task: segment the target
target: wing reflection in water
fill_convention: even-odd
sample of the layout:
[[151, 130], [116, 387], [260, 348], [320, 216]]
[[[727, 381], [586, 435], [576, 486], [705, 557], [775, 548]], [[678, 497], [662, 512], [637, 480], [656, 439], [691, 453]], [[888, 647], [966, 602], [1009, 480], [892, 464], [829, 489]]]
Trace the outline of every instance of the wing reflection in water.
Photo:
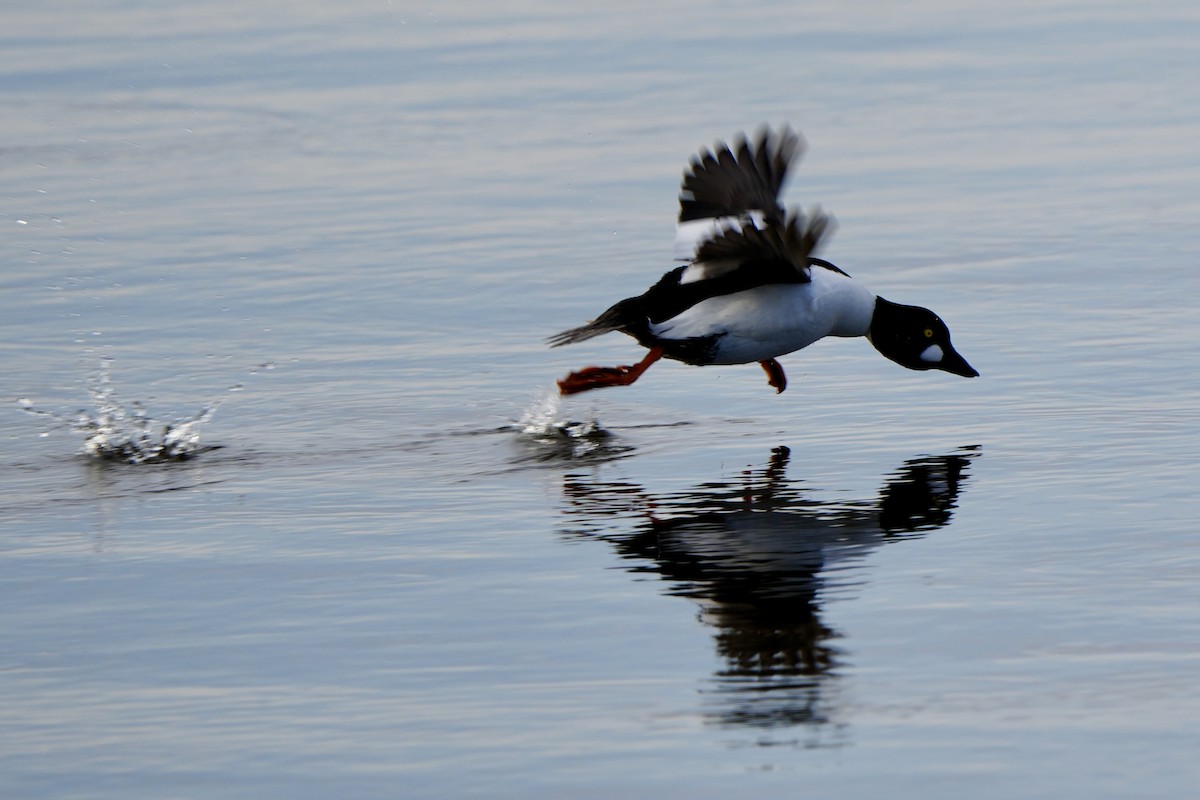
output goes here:
[[603, 539], [631, 562], [631, 572], [656, 573], [671, 584], [668, 593], [689, 598], [701, 606], [700, 620], [715, 629], [715, 644], [722, 663], [707, 694], [709, 720], [724, 726], [764, 729], [804, 726], [814, 735], [837, 718], [837, 670], [845, 655], [832, 643], [839, 635], [821, 620], [822, 604], [866, 579], [860, 569], [864, 557], [882, 544], [920, 537], [949, 523], [974, 447], [946, 456], [913, 458], [886, 479], [877, 499], [834, 503], [807, 498], [800, 482], [786, 478], [789, 450], [779, 446], [764, 469], [747, 471], [734, 481], [709, 483], [688, 491], [657, 496], [630, 482], [604, 482], [582, 474], [566, 475], [564, 485], [569, 535]]

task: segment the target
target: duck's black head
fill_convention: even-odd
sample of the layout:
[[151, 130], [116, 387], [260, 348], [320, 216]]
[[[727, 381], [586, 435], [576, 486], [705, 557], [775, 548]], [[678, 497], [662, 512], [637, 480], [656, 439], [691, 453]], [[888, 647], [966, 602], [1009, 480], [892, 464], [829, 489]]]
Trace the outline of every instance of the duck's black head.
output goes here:
[[916, 370], [940, 369], [963, 377], [975, 377], [979, 375], [952, 346], [948, 329], [939, 317], [931, 311], [921, 307], [896, 304], [881, 298], [877, 298], [868, 337], [876, 349], [887, 358], [908, 368]]

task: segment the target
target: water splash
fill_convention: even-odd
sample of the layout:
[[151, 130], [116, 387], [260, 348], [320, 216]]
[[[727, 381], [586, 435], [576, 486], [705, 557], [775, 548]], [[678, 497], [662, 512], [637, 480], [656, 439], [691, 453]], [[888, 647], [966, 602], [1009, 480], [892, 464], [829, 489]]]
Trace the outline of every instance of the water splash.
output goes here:
[[526, 410], [517, 424], [522, 434], [536, 438], [545, 438], [558, 439], [565, 436], [569, 438], [585, 438], [599, 434], [608, 435], [597, 419], [585, 422], [559, 420], [558, 415], [561, 405], [561, 397], [558, 391], [547, 388]]
[[526, 444], [533, 448], [537, 460], [548, 460], [592, 458], [615, 455], [632, 448], [617, 445], [613, 442], [614, 436], [594, 417], [585, 421], [560, 420], [561, 397], [556, 387], [550, 387], [542, 392], [525, 411], [514, 427]]
[[25, 412], [51, 420], [54, 425], [65, 427], [84, 435], [83, 453], [99, 460], [133, 464], [156, 463], [187, 460], [201, 451], [200, 438], [201, 427], [213, 418], [222, 401], [215, 401], [205, 406], [194, 416], [180, 419], [160, 420], [151, 417], [140, 402], [134, 401], [124, 404], [118, 398], [111, 382], [110, 371], [111, 358], [103, 357], [96, 375], [89, 380], [88, 391], [95, 408], [70, 415], [36, 409], [31, 400], [22, 397], [17, 403]]

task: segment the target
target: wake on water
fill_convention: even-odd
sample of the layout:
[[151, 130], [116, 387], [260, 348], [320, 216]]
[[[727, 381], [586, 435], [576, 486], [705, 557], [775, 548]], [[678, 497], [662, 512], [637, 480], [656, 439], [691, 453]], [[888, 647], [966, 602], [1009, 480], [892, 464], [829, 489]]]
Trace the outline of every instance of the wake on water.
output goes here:
[[[95, 375], [89, 379], [87, 387], [94, 409], [81, 409], [73, 414], [37, 409], [31, 399], [21, 398], [17, 401], [22, 411], [51, 422], [43, 437], [54, 428], [64, 428], [83, 435], [82, 454], [99, 461], [132, 464], [145, 464], [184, 461], [217, 446], [201, 446], [201, 428], [211, 420], [222, 404], [220, 400], [209, 402], [191, 417], [163, 419], [153, 418], [139, 401], [124, 402], [118, 398], [111, 379], [111, 357], [104, 356]], [[581, 460], [587, 461], [617, 457], [633, 448], [617, 442], [615, 436], [594, 417], [585, 421], [560, 419], [561, 399], [556, 387], [550, 387], [535, 398], [516, 423], [509, 427], [532, 452], [525, 455], [539, 461]]]

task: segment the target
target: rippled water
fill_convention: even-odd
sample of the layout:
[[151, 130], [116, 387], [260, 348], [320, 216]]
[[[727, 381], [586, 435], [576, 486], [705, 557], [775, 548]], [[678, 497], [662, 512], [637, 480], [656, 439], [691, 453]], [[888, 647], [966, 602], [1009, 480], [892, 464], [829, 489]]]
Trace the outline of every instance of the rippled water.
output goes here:
[[[1197, 785], [1200, 547], [1195, 532], [1200, 383], [1190, 296], [1196, 284], [1200, 15], [1185, 3], [1044, 3], [643, 4], [414, 7], [394, 3], [114, 3], [8, 9], [1, 35], [0, 351], [5, 365], [0, 447], [0, 777], [4, 797], [751, 797], [1184, 797]], [[934, 307], [980, 379], [905, 372], [857, 341], [825, 342], [783, 360], [791, 386], [777, 397], [758, 368], [656, 364], [635, 386], [558, 399], [552, 381], [583, 365], [631, 363], [640, 348], [617, 335], [551, 351], [543, 339], [644, 288], [670, 266], [677, 179], [695, 148], [765, 121], [793, 123], [810, 145], [788, 201], [832, 211], [840, 225], [825, 255], [889, 299]]]

